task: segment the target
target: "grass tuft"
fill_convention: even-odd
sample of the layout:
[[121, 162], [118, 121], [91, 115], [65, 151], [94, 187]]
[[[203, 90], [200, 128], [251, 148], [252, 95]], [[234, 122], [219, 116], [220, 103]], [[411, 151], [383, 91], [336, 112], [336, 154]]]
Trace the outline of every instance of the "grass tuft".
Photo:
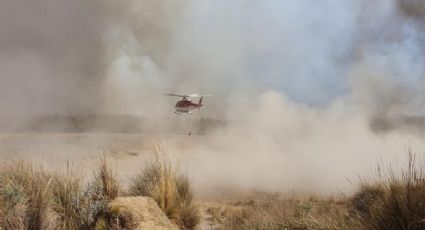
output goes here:
[[39, 166], [35, 166], [29, 162], [21, 160], [22, 161], [4, 161], [0, 166], [0, 229], [94, 229], [98, 218], [101, 218], [108, 201], [116, 197], [118, 193], [119, 188], [117, 183], [111, 172], [106, 165], [106, 161], [102, 160], [98, 168], [95, 172], [95, 178], [86, 188], [82, 187], [80, 177], [69, 171], [62, 173], [49, 172], [44, 168]]
[[98, 168], [94, 172], [94, 176], [92, 181], [88, 185], [85, 189], [83, 193], [83, 204], [85, 208], [82, 211], [83, 215], [83, 219], [86, 227], [91, 229], [95, 228], [98, 229], [105, 225], [105, 215], [107, 207], [108, 202], [112, 200], [117, 197], [120, 189], [119, 185], [116, 178], [113, 174], [111, 169], [109, 168], [105, 156], [99, 160]]
[[70, 173], [65, 174], [58, 174], [53, 177], [52, 188], [52, 208], [57, 215], [58, 220], [60, 224], [60, 228], [65, 229], [77, 229], [81, 228], [84, 224], [83, 217], [81, 216], [83, 207], [82, 202], [83, 198], [80, 185], [80, 178]]
[[17, 222], [22, 222], [26, 229], [44, 229], [46, 217], [51, 196], [50, 189], [52, 176], [42, 167], [36, 167], [30, 163], [25, 161], [7, 161], [2, 164], [0, 169], [2, 193], [2, 200], [9, 204], [13, 204], [15, 199], [20, 201], [9, 211], [13, 212], [17, 212], [22, 215], [14, 216], [13, 219]]
[[5, 229], [22, 229], [25, 227], [26, 211], [27, 208], [26, 197], [21, 186], [12, 184], [10, 183], [2, 185], [0, 193], [0, 226]]
[[99, 161], [99, 165], [94, 177], [94, 183], [96, 183], [101, 187], [103, 195], [109, 199], [107, 200], [112, 200], [118, 196], [119, 188], [118, 182], [113, 174], [112, 170], [108, 167], [105, 155], [104, 158], [103, 156]]
[[175, 169], [171, 161], [163, 156], [166, 152], [166, 151], [163, 145], [155, 145], [155, 160], [147, 164], [141, 172], [132, 178], [129, 190], [130, 195], [139, 196], [147, 196], [153, 198], [168, 217], [176, 222], [180, 226], [185, 229], [193, 229], [198, 224], [200, 219], [198, 210], [193, 201], [193, 194], [190, 186], [190, 181], [187, 176], [179, 174]]
[[425, 176], [422, 168], [415, 165], [415, 157], [413, 153], [409, 151], [407, 168], [401, 170], [401, 174], [397, 174], [391, 167], [389, 170], [388, 175], [377, 180], [368, 182], [364, 182], [359, 192], [353, 197], [355, 210], [359, 213], [361, 223], [364, 229], [371, 230], [425, 229]]

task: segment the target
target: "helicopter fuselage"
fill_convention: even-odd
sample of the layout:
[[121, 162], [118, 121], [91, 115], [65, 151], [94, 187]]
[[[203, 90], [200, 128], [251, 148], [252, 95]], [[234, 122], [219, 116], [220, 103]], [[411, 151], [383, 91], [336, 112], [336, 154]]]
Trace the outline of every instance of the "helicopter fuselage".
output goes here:
[[191, 100], [187, 98], [183, 98], [183, 99], [177, 102], [175, 106], [176, 112], [181, 113], [191, 113], [191, 110], [198, 109], [199, 109], [205, 106], [202, 104], [202, 100], [201, 99], [199, 103], [195, 103], [191, 101]]

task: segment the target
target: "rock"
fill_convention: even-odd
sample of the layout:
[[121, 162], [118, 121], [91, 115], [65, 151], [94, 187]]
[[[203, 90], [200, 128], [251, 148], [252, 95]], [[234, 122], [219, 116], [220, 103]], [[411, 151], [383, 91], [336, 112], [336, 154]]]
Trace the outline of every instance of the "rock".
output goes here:
[[162, 211], [157, 204], [152, 198], [146, 197], [118, 197], [112, 201], [108, 205], [108, 210], [111, 220], [115, 226], [121, 229], [130, 229], [145, 230], [143, 229], [162, 230], [169, 229], [178, 230], [179, 228], [170, 221], [167, 217]]

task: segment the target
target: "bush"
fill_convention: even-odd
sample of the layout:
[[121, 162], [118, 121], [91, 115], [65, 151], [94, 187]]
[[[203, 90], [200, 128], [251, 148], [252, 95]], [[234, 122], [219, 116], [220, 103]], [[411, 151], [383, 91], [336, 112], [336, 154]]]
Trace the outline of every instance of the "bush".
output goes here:
[[86, 228], [93, 229], [93, 228], [100, 229], [106, 225], [106, 211], [108, 202], [112, 200], [117, 197], [120, 189], [117, 179], [113, 175], [112, 170], [108, 167], [107, 162], [105, 157], [102, 157], [99, 161], [98, 168], [94, 172], [94, 176], [93, 181], [90, 182], [84, 192], [85, 199], [83, 200], [85, 209], [81, 211]]
[[183, 228], [188, 229], [194, 228], [199, 222], [199, 212], [193, 201], [193, 196], [189, 180], [186, 176], [178, 174], [174, 168], [172, 163], [161, 155], [165, 153], [163, 146], [156, 145], [156, 160], [147, 164], [141, 172], [141, 173], [133, 177], [129, 189], [130, 195], [137, 196], [147, 196], [153, 198], [168, 217], [174, 221]]
[[112, 170], [108, 168], [107, 162], [105, 157], [102, 157], [99, 162], [99, 165], [97, 171], [95, 171], [94, 181], [97, 185], [101, 187], [103, 195], [109, 199], [107, 200], [112, 200], [117, 197], [119, 191], [119, 187], [118, 183], [116, 179], [113, 175]]
[[10, 183], [2, 185], [0, 193], [0, 226], [4, 229], [24, 229], [26, 222], [25, 223], [27, 204], [26, 197], [21, 186], [12, 184]]
[[94, 178], [85, 189], [81, 187], [80, 178], [69, 171], [65, 174], [57, 174], [54, 176], [52, 189], [53, 197], [53, 209], [57, 215], [60, 223], [60, 228], [65, 229], [92, 229], [100, 226], [98, 220], [102, 219], [108, 202], [116, 197], [118, 194], [119, 187], [115, 177], [113, 176], [112, 171], [108, 168], [105, 157], [100, 159], [98, 167], [94, 172]]
[[65, 229], [80, 229], [84, 224], [82, 216], [82, 209], [84, 209], [82, 200], [85, 198], [82, 195], [82, 190], [80, 186], [80, 179], [70, 173], [65, 174], [59, 174], [54, 176], [52, 181], [52, 209], [56, 214], [57, 221], [60, 228]]
[[5, 161], [0, 167], [0, 229], [93, 229], [98, 218], [102, 218], [102, 214], [106, 207], [108, 201], [116, 197], [118, 193], [119, 187], [107, 166], [104, 158], [100, 162], [99, 167], [95, 172], [94, 180], [85, 188], [81, 186], [80, 178], [74, 173], [68, 170], [63, 173], [56, 173], [50, 172], [41, 167], [34, 167], [34, 165], [25, 161]]
[[[43, 167], [35, 167], [30, 163], [23, 161], [8, 161], [2, 163], [0, 170], [1, 180], [0, 184], [2, 192], [2, 201], [6, 203], [6, 206], [14, 205], [12, 209], [6, 211], [1, 222], [6, 222], [13, 225], [12, 222], [21, 226], [25, 226], [26, 229], [45, 229], [49, 204], [51, 196], [50, 187], [52, 177]], [[10, 212], [15, 213], [20, 215], [12, 216]]]
[[360, 190], [356, 193], [354, 195], [351, 200], [351, 204], [354, 209], [357, 213], [355, 214], [358, 214], [362, 216], [369, 215], [371, 210], [369, 209], [372, 207], [380, 200], [382, 199], [385, 194], [385, 187], [378, 183], [374, 184], [372, 184], [362, 183]]
[[[386, 177], [363, 186], [359, 192], [354, 197], [354, 202], [356, 210], [360, 213], [360, 220], [364, 228], [370, 230], [423, 229], [425, 229], [425, 178], [422, 168], [415, 167], [415, 161], [413, 153], [409, 152], [409, 161], [407, 169], [401, 169], [401, 176], [397, 176], [395, 172], [391, 169]], [[364, 198], [359, 199], [360, 196]]]

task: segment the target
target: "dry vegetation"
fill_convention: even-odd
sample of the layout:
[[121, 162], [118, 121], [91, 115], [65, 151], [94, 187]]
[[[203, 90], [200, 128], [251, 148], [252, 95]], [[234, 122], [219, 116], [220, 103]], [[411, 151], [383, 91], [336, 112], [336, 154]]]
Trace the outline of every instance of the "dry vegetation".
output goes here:
[[129, 190], [129, 194], [135, 196], [145, 196], [152, 197], [157, 202], [159, 206], [169, 218], [184, 229], [193, 229], [199, 222], [199, 216], [197, 208], [193, 201], [193, 193], [190, 187], [190, 182], [187, 176], [178, 174], [169, 158], [163, 156], [166, 152], [163, 145], [156, 145], [156, 160], [145, 166], [141, 173], [133, 177]]
[[[290, 230], [311, 229], [363, 229], [368, 230], [425, 229], [425, 177], [422, 167], [415, 166], [415, 157], [410, 153], [408, 167], [400, 172], [389, 168], [388, 173], [379, 173], [374, 180], [363, 180], [360, 189], [350, 198], [330, 198], [322, 199], [314, 197], [302, 199], [298, 199], [293, 196], [282, 196], [278, 194], [260, 193], [248, 200], [239, 201], [235, 203], [204, 203], [205, 221], [216, 229], [286, 229]], [[0, 167], [0, 229], [117, 229], [123, 225], [107, 213], [107, 206], [110, 201], [123, 194], [113, 173], [109, 168], [105, 158], [102, 157], [91, 181], [86, 186], [82, 186], [81, 177], [69, 170], [62, 172], [52, 172], [43, 167], [34, 165], [25, 161], [4, 161]], [[157, 146], [156, 160], [149, 163], [133, 178], [126, 194], [137, 196], [147, 196], [153, 198], [166, 215], [182, 229], [192, 229], [199, 224], [201, 215], [198, 206], [194, 203], [190, 180], [185, 176], [180, 174], [169, 159], [165, 156], [163, 146]]]
[[108, 182], [100, 180], [100, 175], [104, 174], [105, 166], [105, 161], [100, 165], [94, 180], [85, 187], [81, 185], [81, 178], [75, 173], [68, 170], [65, 172], [51, 172], [41, 166], [37, 166], [25, 161], [7, 161], [2, 164], [0, 170], [0, 224], [3, 229], [91, 229], [96, 225], [96, 221], [101, 215], [108, 201], [112, 198], [105, 188], [111, 184], [114, 179], [108, 178]]
[[220, 229], [285, 229], [289, 230], [310, 229], [346, 229], [385, 230], [413, 229], [414, 230], [425, 229], [425, 176], [422, 167], [415, 166], [415, 159], [413, 154], [409, 153], [409, 161], [407, 169], [402, 169], [400, 175], [390, 167], [385, 176], [381, 171], [374, 180], [362, 181], [360, 189], [351, 198], [335, 199], [320, 199], [316, 198], [304, 199], [296, 199], [292, 197], [283, 197], [271, 194], [261, 194], [251, 200], [237, 202], [236, 204], [210, 205], [208, 209], [210, 222], [220, 224]]
[[[108, 213], [107, 204], [120, 194], [120, 187], [112, 171], [108, 166], [104, 156], [99, 161], [98, 167], [94, 171], [93, 179], [86, 185], [82, 184], [81, 176], [69, 170], [62, 172], [52, 172], [43, 167], [34, 165], [30, 162], [24, 161], [4, 161], [0, 167], [0, 229], [119, 229], [124, 223], [115, 223], [122, 220], [115, 219]], [[199, 223], [198, 209], [193, 202], [193, 196], [190, 186], [190, 182], [186, 176], [178, 174], [170, 162], [164, 159], [160, 159], [159, 154], [157, 160], [147, 165], [142, 172], [134, 177], [133, 184], [129, 190], [132, 195], [152, 197], [167, 216], [184, 229], [192, 229]], [[158, 154], [162, 149], [158, 148]]]
[[331, 198], [325, 199], [309, 198], [311, 199], [297, 199], [293, 197], [282, 197], [277, 194], [262, 194], [257, 195], [251, 200], [240, 201], [236, 203], [216, 206], [212, 206], [207, 210], [211, 216], [210, 218], [220, 223], [219, 229], [313, 229], [353, 229], [357, 225], [354, 219], [350, 217], [348, 210], [347, 201], [336, 200]]
[[387, 230], [406, 229], [413, 230], [425, 229], [425, 176], [423, 168], [415, 165], [415, 156], [409, 151], [409, 161], [407, 169], [402, 169], [400, 175], [390, 167], [386, 175], [379, 175], [375, 182], [364, 182], [359, 192], [353, 197], [352, 202], [354, 208], [359, 217], [363, 229], [374, 230]]

